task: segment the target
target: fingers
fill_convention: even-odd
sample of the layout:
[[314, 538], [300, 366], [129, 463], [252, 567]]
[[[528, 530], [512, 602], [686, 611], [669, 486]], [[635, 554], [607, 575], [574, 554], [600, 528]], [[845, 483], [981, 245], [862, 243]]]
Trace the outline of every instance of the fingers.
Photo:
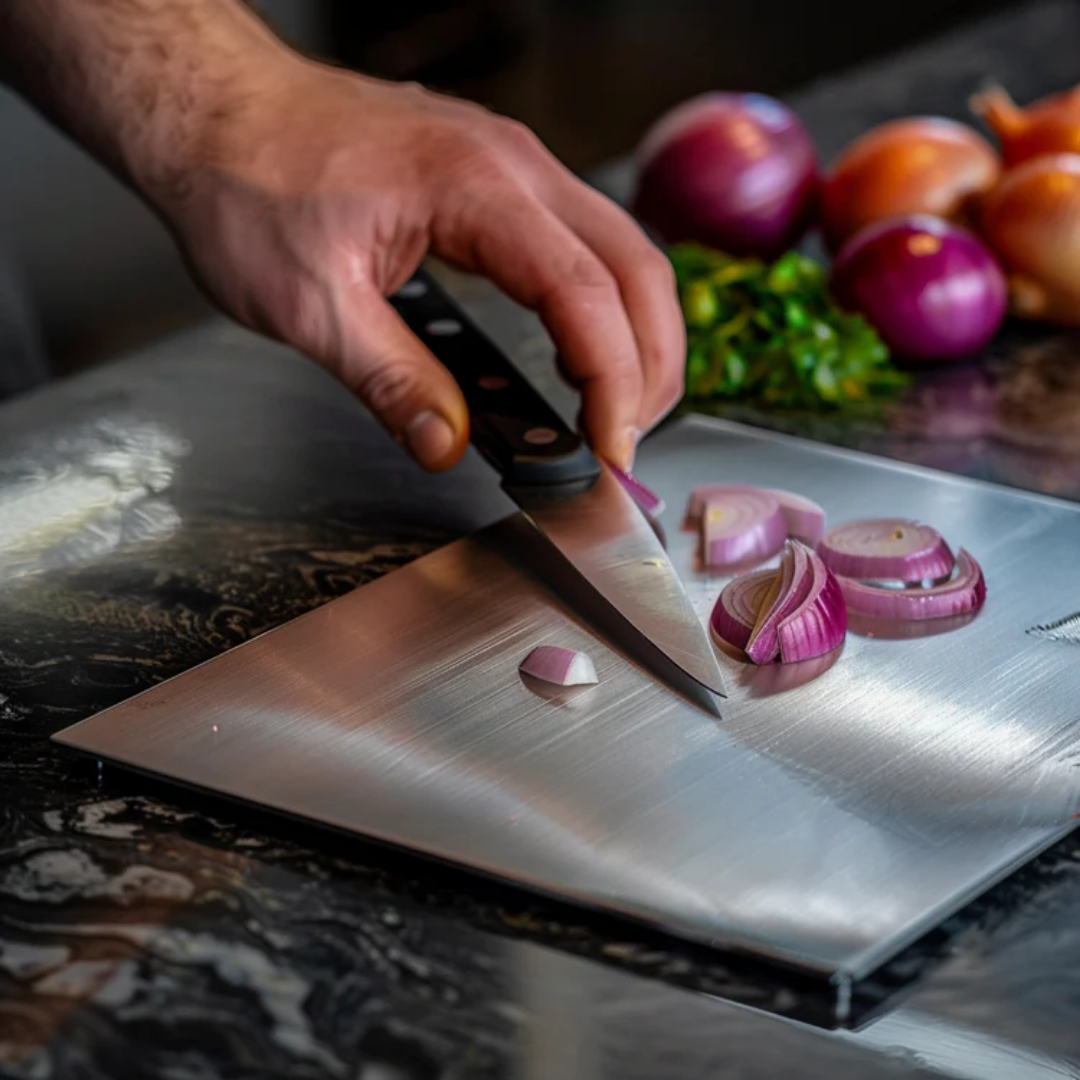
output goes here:
[[567, 173], [554, 183], [548, 202], [567, 225], [594, 251], [615, 278], [635, 337], [642, 371], [643, 386], [638, 425], [644, 433], [655, 424], [680, 401], [684, 386], [685, 356], [685, 332], [672, 267], [661, 251], [653, 245], [628, 214], [612, 202]]
[[443, 255], [487, 275], [512, 298], [538, 312], [559, 348], [561, 363], [582, 394], [581, 424], [595, 451], [624, 468], [631, 465], [642, 413], [643, 376], [637, 341], [615, 276], [580, 237], [539, 201], [523, 192], [492, 197], [472, 211], [458, 235], [439, 245]]
[[369, 285], [350, 294], [347, 319], [335, 372], [422, 466], [431, 471], [444, 471], [459, 462], [468, 442], [469, 426], [466, 404], [456, 381], [404, 324], [392, 307]]

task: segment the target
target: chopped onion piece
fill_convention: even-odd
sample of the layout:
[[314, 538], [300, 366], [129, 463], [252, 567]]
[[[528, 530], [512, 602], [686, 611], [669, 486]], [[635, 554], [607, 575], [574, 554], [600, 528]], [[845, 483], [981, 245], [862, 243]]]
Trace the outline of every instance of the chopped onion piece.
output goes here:
[[650, 517], [658, 517], [665, 510], [665, 504], [663, 500], [629, 473], [625, 472], [609, 462], [606, 462], [612, 473], [643, 513]]
[[598, 680], [593, 662], [586, 653], [556, 646], [539, 646], [532, 651], [520, 665], [519, 671], [546, 682], [561, 686], [596, 684]]
[[775, 658], [780, 649], [778, 631], [779, 625], [805, 601], [811, 587], [812, 579], [809, 563], [811, 553], [803, 544], [796, 542], [788, 545], [781, 563], [775, 596], [772, 603], [761, 611], [745, 651], [750, 659], [756, 663], [765, 663]]
[[734, 578], [724, 589], [713, 610], [710, 620], [710, 627], [719, 640], [741, 651], [745, 649], [757, 619], [758, 614], [777, 576], [777, 570], [764, 570]]
[[772, 489], [763, 489], [777, 500], [786, 523], [788, 536], [801, 541], [811, 548], [816, 548], [824, 533], [826, 518], [825, 512], [821, 506], [809, 499], [787, 491]]
[[887, 589], [842, 576], [838, 579], [846, 604], [852, 611], [876, 618], [913, 620], [942, 618], [976, 612], [982, 607], [986, 596], [985, 579], [980, 566], [970, 554], [960, 548], [957, 557], [957, 573], [944, 584], [922, 589]]
[[818, 551], [825, 564], [837, 575], [861, 581], [870, 580], [916, 582], [946, 578], [952, 572], [955, 560], [952, 551], [938, 532], [931, 527], [903, 519], [871, 519], [851, 522], [830, 529], [822, 539]]
[[786, 536], [786, 525], [777, 500], [763, 491], [751, 488], [711, 494], [705, 501], [702, 522], [704, 561], [707, 566], [716, 568], [764, 561], [780, 551]]
[[776, 660], [794, 662], [815, 658], [833, 650], [843, 641], [847, 624], [844, 598], [836, 578], [817, 555], [798, 541], [790, 541], [785, 549], [779, 571], [768, 570], [736, 578], [724, 589], [711, 615], [710, 625], [715, 636], [725, 643], [743, 651], [752, 662], [762, 664]]

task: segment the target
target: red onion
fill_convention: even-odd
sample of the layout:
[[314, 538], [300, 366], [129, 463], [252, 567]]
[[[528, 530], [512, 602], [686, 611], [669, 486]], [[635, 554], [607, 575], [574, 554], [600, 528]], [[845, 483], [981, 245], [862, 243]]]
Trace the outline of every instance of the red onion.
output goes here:
[[721, 493], [715, 492], [706, 498], [702, 517], [703, 547], [706, 566], [715, 568], [760, 562], [774, 555], [783, 545], [788, 530], [778, 502], [773, 496], [757, 489], [732, 489]]
[[748, 657], [755, 663], [765, 663], [775, 658], [779, 650], [778, 626], [803, 603], [810, 590], [812, 574], [809, 565], [809, 550], [800, 543], [789, 544], [777, 575], [774, 580], [774, 594], [768, 597], [769, 602], [761, 608], [752, 634], [745, 648]]
[[776, 489], [764, 489], [777, 500], [786, 524], [788, 536], [801, 541], [811, 548], [815, 548], [821, 540], [824, 530], [826, 518], [825, 511], [817, 504], [802, 496]]
[[734, 255], [774, 259], [796, 243], [809, 226], [816, 202], [819, 180], [814, 146], [799, 119], [781, 103], [758, 94], [712, 93], [689, 100], [662, 117], [647, 133], [638, 151], [639, 172], [638, 187], [633, 202], [634, 213], [667, 243], [696, 241]]
[[765, 600], [773, 586], [777, 575], [776, 570], [764, 570], [734, 578], [725, 588], [714, 608], [710, 618], [710, 626], [717, 638], [739, 650], [744, 651]]
[[561, 686], [596, 684], [598, 680], [593, 662], [586, 653], [555, 646], [539, 646], [532, 651], [520, 665], [519, 670], [525, 674], [549, 683]]
[[946, 578], [952, 573], [955, 561], [951, 550], [939, 533], [931, 527], [903, 519], [872, 519], [850, 522], [833, 528], [826, 533], [817, 549], [823, 561], [835, 574], [862, 581], [923, 582]]
[[665, 507], [664, 501], [629, 473], [625, 472], [609, 462], [606, 462], [612, 473], [643, 513], [650, 518], [657, 517], [662, 514]]
[[841, 251], [833, 268], [832, 290], [841, 306], [863, 313], [895, 354], [909, 359], [948, 360], [972, 356], [987, 345], [1001, 326], [1007, 307], [1006, 280], [994, 257], [980, 240], [962, 228], [930, 216], [914, 216], [881, 222], [859, 232]]
[[687, 531], [697, 531], [701, 528], [705, 507], [708, 500], [713, 497], [721, 497], [749, 492], [756, 493], [764, 490], [746, 485], [723, 484], [699, 486], [693, 490], [683, 519], [683, 529]]
[[837, 647], [843, 641], [847, 621], [844, 600], [835, 577], [816, 554], [797, 541], [788, 541], [779, 570], [762, 572], [734, 579], [722, 593], [712, 613], [710, 624], [714, 634], [723, 642], [745, 652], [750, 661], [761, 664], [773, 661], [796, 662], [820, 656]]
[[980, 566], [969, 553], [962, 549], [957, 553], [957, 575], [944, 584], [922, 589], [898, 589], [884, 588], [843, 577], [838, 578], [846, 605], [853, 611], [876, 618], [914, 620], [950, 617], [978, 611], [983, 605], [986, 595], [985, 579]]

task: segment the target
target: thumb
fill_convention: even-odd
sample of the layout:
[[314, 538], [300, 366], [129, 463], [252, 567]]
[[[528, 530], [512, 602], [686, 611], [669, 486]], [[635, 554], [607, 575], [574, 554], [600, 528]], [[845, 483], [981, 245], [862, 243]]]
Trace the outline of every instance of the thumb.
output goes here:
[[430, 471], [444, 471], [459, 462], [468, 443], [469, 423], [466, 403], [457, 382], [405, 324], [392, 307], [378, 292], [368, 292], [351, 298], [349, 329], [336, 373], [398, 441], [404, 445], [421, 466]]

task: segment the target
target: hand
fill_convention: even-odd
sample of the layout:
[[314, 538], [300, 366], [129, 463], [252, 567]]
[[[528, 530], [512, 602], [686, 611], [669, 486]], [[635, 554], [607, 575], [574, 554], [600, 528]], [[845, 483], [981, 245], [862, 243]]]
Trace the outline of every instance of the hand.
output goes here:
[[198, 159], [151, 196], [173, 226], [191, 264], [214, 299], [242, 323], [293, 345], [337, 374], [427, 469], [440, 470], [456, 464], [468, 440], [465, 401], [452, 377], [407, 329], [385, 299], [409, 278], [429, 250], [458, 267], [486, 275], [514, 300], [538, 312], [557, 345], [565, 378], [582, 391], [581, 426], [597, 453], [628, 467], [638, 438], [675, 404], [681, 395], [685, 340], [671, 267], [622, 209], [571, 176], [526, 128], [471, 104], [309, 63], [289, 53], [260, 73], [259, 91], [214, 119], [201, 134]]

